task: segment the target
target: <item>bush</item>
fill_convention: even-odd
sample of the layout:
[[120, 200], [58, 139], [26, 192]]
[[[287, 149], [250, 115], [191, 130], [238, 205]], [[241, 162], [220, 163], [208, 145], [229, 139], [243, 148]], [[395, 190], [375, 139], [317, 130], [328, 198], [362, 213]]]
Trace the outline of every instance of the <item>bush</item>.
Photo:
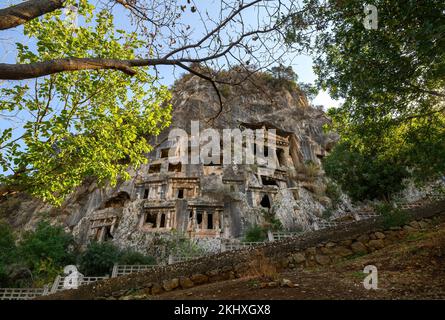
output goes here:
[[122, 252], [121, 257], [120, 255], [119, 262], [120, 264], [129, 265], [152, 265], [156, 264], [156, 261], [154, 257], [144, 255], [138, 252], [132, 251], [128, 251], [126, 252]]
[[67, 263], [66, 265], [62, 265], [54, 262], [51, 258], [45, 258], [47, 259], [42, 259], [37, 262], [34, 267], [32, 271], [33, 279], [34, 279], [33, 284], [34, 287], [43, 287], [45, 284], [52, 283], [57, 276], [63, 274], [64, 267], [69, 264], [71, 264], [74, 262]]
[[320, 173], [320, 168], [317, 164], [310, 160], [309, 160], [302, 164], [298, 164], [297, 169], [298, 173], [302, 174], [305, 181], [312, 182], [316, 180]]
[[398, 227], [406, 224], [409, 218], [408, 214], [404, 211], [400, 209], [393, 206], [393, 205], [389, 203], [385, 203], [376, 207], [376, 212], [380, 214], [383, 218], [383, 222], [382, 223], [384, 228]]
[[247, 229], [243, 242], [260, 242], [264, 241], [267, 237], [267, 234], [265, 229], [257, 225], [253, 225]]
[[74, 247], [74, 241], [72, 236], [64, 231], [63, 227], [55, 226], [51, 226], [46, 220], [39, 223], [34, 231], [25, 232], [22, 240], [19, 245], [19, 254], [25, 263], [31, 270], [35, 270], [46, 260], [51, 261], [51, 264], [55, 267], [62, 267], [75, 262]]
[[87, 248], [79, 257], [78, 261], [80, 272], [87, 276], [100, 276], [111, 273], [114, 264], [116, 263], [130, 265], [140, 264], [145, 265], [152, 265], [156, 263], [156, 261], [153, 257], [144, 255], [138, 252], [131, 250], [121, 250], [112, 244], [107, 242], [103, 243], [92, 242]]
[[274, 217], [271, 217], [268, 223], [269, 223], [270, 229], [273, 231], [279, 231], [283, 230], [283, 226], [281, 222], [278, 218]]
[[16, 260], [17, 256], [17, 249], [15, 243], [15, 237], [13, 232], [9, 225], [3, 222], [0, 222], [0, 266], [3, 265], [9, 264]]
[[11, 213], [17, 212], [23, 202], [23, 199], [22, 199], [17, 196], [11, 195], [13, 196], [8, 196], [3, 199], [0, 203], [0, 218], [5, 218], [11, 215]]
[[265, 220], [265, 224], [263, 227], [264, 230], [269, 229], [273, 231], [281, 231], [283, 228], [283, 226], [281, 222], [271, 211], [263, 209], [262, 212]]
[[25, 232], [21, 241], [16, 245], [16, 239], [12, 230], [6, 223], [0, 223], [0, 286], [10, 287], [11, 286], [41, 286], [54, 280], [57, 275], [61, 273], [65, 265], [71, 264], [75, 261], [73, 249], [73, 238], [60, 227], [51, 226], [48, 222], [43, 221], [38, 224], [35, 231], [31, 231]]
[[16, 253], [17, 249], [15, 243], [15, 237], [13, 233], [11, 228], [6, 223], [0, 222], [0, 287], [7, 287], [9, 283], [8, 275], [7, 266], [13, 263], [17, 259]]
[[6, 287], [10, 286], [7, 284], [9, 283], [8, 274], [6, 270], [6, 265], [0, 262], [0, 287]]
[[187, 257], [191, 257], [200, 256], [205, 254], [205, 250], [200, 246], [197, 243], [197, 242], [192, 239], [186, 238], [181, 235], [176, 239], [171, 248], [171, 253], [181, 255]]
[[328, 208], [324, 210], [322, 214], [322, 218], [326, 220], [330, 219], [332, 217], [333, 213], [334, 210], [332, 208]]
[[325, 193], [326, 193], [326, 196], [330, 198], [332, 202], [332, 207], [335, 208], [337, 207], [341, 200], [341, 192], [339, 188], [335, 183], [331, 181], [327, 181]]
[[107, 242], [103, 243], [94, 242], [89, 244], [86, 250], [80, 255], [79, 260], [79, 268], [81, 273], [87, 276], [101, 276], [110, 273], [114, 264], [118, 262], [120, 257], [120, 250], [112, 244]]

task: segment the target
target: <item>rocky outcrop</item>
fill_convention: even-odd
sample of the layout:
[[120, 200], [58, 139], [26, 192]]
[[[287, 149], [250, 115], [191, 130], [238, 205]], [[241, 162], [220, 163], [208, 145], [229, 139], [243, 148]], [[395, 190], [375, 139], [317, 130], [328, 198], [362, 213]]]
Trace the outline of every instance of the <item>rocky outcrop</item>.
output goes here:
[[[311, 108], [304, 94], [296, 85], [280, 81], [259, 73], [254, 79], [237, 86], [220, 86], [219, 90], [222, 96], [222, 106], [211, 84], [194, 76], [186, 76], [174, 85], [172, 126], [153, 139], [154, 150], [148, 155], [149, 164], [130, 170], [131, 179], [114, 187], [100, 188], [93, 183], [86, 183], [70, 196], [62, 208], [53, 208], [40, 204], [34, 200], [16, 209], [18, 218], [12, 218], [17, 226], [31, 228], [40, 217], [40, 212], [47, 211], [55, 222], [65, 225], [83, 246], [92, 240], [112, 241], [121, 247], [128, 247], [164, 258], [178, 234], [186, 235], [208, 251], [219, 251], [220, 240], [240, 238], [251, 225], [269, 226], [272, 220], [278, 220], [285, 230], [305, 230], [314, 228], [314, 224], [332, 203], [325, 195], [324, 178], [319, 161], [330, 151], [338, 136], [323, 134], [322, 126], [330, 121], [321, 109]], [[200, 132], [207, 129], [213, 129], [223, 135], [223, 129], [240, 129], [244, 134], [250, 130], [262, 129], [275, 131], [277, 144], [273, 148], [268, 139], [266, 145], [270, 158], [274, 160], [278, 168], [272, 170], [259, 160], [252, 164], [217, 163], [205, 164], [172, 164], [168, 159], [166, 150], [178, 150], [177, 142], [169, 140], [169, 134], [174, 128], [184, 129], [190, 136], [192, 121], [199, 121]], [[235, 71], [226, 77], [241, 77]], [[342, 200], [347, 207], [347, 198]]]

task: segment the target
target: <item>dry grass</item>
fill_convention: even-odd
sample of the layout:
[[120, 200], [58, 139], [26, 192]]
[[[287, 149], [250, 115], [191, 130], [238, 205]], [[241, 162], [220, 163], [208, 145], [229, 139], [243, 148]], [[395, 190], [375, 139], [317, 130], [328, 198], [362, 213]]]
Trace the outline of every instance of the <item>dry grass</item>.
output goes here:
[[314, 163], [311, 162], [306, 164], [301, 164], [296, 167], [297, 173], [297, 177], [302, 180], [304, 181], [311, 182], [315, 181], [320, 175], [320, 167]]
[[273, 280], [277, 280], [279, 277], [279, 273], [276, 267], [271, 260], [267, 258], [262, 252], [258, 252], [258, 254], [250, 261], [249, 268], [247, 272], [247, 276], [254, 277], [264, 277]]

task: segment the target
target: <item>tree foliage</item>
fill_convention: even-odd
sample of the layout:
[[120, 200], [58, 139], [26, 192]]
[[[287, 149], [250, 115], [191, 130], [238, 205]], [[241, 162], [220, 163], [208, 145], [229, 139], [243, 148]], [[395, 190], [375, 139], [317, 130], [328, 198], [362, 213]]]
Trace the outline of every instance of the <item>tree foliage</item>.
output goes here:
[[0, 221], [0, 287], [28, 287], [32, 286], [41, 287], [46, 284], [53, 282], [57, 275], [62, 275], [65, 266], [73, 264], [79, 265], [80, 271], [86, 275], [99, 276], [110, 274], [111, 269], [115, 263], [132, 265], [137, 264], [147, 265], [157, 263], [154, 258], [129, 249], [119, 249], [111, 243], [92, 243], [82, 252], [75, 242], [72, 235], [59, 226], [54, 226], [46, 221], [39, 222], [35, 229], [23, 233], [19, 242], [12, 229], [8, 224]]
[[17, 286], [38, 286], [40, 287], [53, 281], [56, 276], [62, 273], [64, 266], [75, 262], [75, 248], [72, 236], [64, 231], [61, 227], [51, 225], [45, 221], [41, 221], [37, 226], [35, 230], [24, 232], [21, 238], [18, 242], [15, 234], [8, 224], [0, 222], [0, 286], [4, 287]]
[[248, 227], [245, 233], [243, 241], [246, 242], [261, 242], [267, 239], [267, 230], [264, 228], [260, 226], [255, 224]]
[[[154, 77], [150, 76], [147, 68], [140, 68], [134, 78], [111, 70], [83, 71], [55, 74], [23, 84], [18, 84], [1, 89], [0, 112], [18, 112], [28, 114], [21, 130], [6, 129], [0, 133], [0, 163], [5, 171], [13, 171], [13, 176], [0, 178], [3, 183], [26, 190], [32, 194], [55, 204], [60, 204], [66, 195], [87, 178], [95, 178], [100, 183], [115, 184], [119, 178], [128, 178], [128, 166], [138, 166], [146, 161], [145, 154], [151, 150], [149, 139], [169, 125], [171, 107], [168, 103], [170, 95], [166, 87], [154, 85]], [[81, 1], [78, 12], [87, 22], [84, 26], [75, 27], [64, 19], [60, 10], [28, 22], [24, 29], [25, 35], [36, 41], [36, 49], [17, 43], [18, 61], [24, 63], [61, 58], [67, 56], [85, 57], [100, 56], [132, 59], [142, 44], [135, 33], [128, 33], [114, 28], [112, 15], [104, 9], [93, 16], [93, 7], [85, 1]]]
[[10, 264], [14, 263], [17, 258], [17, 248], [15, 242], [16, 240], [12, 230], [9, 225], [0, 221], [0, 286], [6, 286], [9, 284], [8, 273], [7, 269]]
[[120, 253], [119, 249], [110, 243], [100, 243], [94, 242], [89, 244], [87, 248], [81, 255], [79, 259], [79, 268], [81, 272], [85, 275], [95, 276], [99, 275], [110, 274], [113, 265], [119, 261]]
[[139, 252], [134, 251], [130, 250], [123, 250], [119, 258], [119, 263], [125, 265], [152, 265], [156, 264], [156, 261], [154, 257], [145, 255]]
[[326, 174], [335, 180], [341, 187], [352, 199], [357, 201], [367, 199], [372, 200], [376, 198], [381, 199], [389, 199], [391, 195], [402, 190], [404, 186], [403, 182], [409, 175], [405, 167], [393, 161], [395, 159], [382, 159], [375, 155], [363, 153], [353, 147], [346, 142], [342, 142], [334, 148], [333, 152], [323, 160], [323, 166]]
[[34, 231], [29, 231], [24, 233], [19, 245], [19, 256], [31, 270], [35, 270], [45, 261], [50, 261], [55, 265], [61, 267], [74, 262], [74, 241], [72, 236], [64, 231], [62, 227], [49, 225], [49, 222], [43, 221], [39, 223]]
[[140, 264], [141, 265], [152, 265], [156, 263], [156, 260], [152, 257], [130, 250], [122, 250], [118, 248], [111, 243], [107, 242], [103, 243], [94, 242], [89, 244], [86, 250], [79, 255], [78, 262], [80, 271], [85, 275], [92, 276], [105, 275], [110, 273], [115, 263], [130, 265]]
[[270, 71], [271, 75], [276, 79], [281, 80], [292, 82], [296, 82], [298, 80], [298, 76], [293, 69], [292, 66], [287, 66], [287, 67], [282, 64], [279, 64], [279, 65], [272, 67]]
[[[340, 98], [345, 101], [339, 109], [329, 111], [334, 123], [331, 129], [341, 134], [342, 142], [326, 161], [327, 171], [356, 197], [371, 197], [390, 193], [401, 188], [403, 177], [411, 177], [419, 181], [427, 181], [443, 174], [445, 167], [445, 49], [445, 3], [441, 1], [400, 1], [378, 0], [366, 2], [377, 7], [378, 19], [377, 29], [366, 29], [363, 22], [367, 19], [363, 1], [349, 1], [345, 2], [308, 0], [304, 2], [307, 9], [304, 15], [296, 15], [289, 29], [288, 42], [306, 43], [315, 57], [315, 70], [318, 76], [318, 86], [329, 91], [334, 98]], [[304, 31], [298, 32], [297, 26], [303, 26]], [[377, 188], [372, 193], [371, 186]]]
[[[0, 79], [9, 80], [38, 79], [25, 82], [8, 82], [0, 91], [0, 118], [19, 122], [0, 126], [0, 165], [4, 172], [13, 172], [11, 177], [0, 176], [0, 183], [6, 184], [9, 191], [24, 190], [54, 204], [61, 204], [66, 196], [87, 177], [102, 183], [116, 184], [118, 178], [128, 178], [127, 168], [137, 166], [146, 161], [144, 155], [151, 150], [148, 139], [170, 124], [169, 94], [165, 87], [153, 84], [158, 77], [156, 66], [175, 66], [211, 82], [219, 99], [222, 111], [222, 99], [217, 84], [229, 84], [223, 79], [217, 79], [214, 73], [204, 74], [192, 68], [193, 63], [201, 63], [219, 70], [235, 64], [252, 73], [271, 65], [284, 49], [283, 33], [279, 30], [282, 20], [277, 18], [298, 7], [291, 2], [257, 0], [247, 1], [233, 0], [216, 3], [212, 8], [212, 13], [206, 12], [206, 4], [198, 5], [189, 1], [180, 4], [175, 0], [109, 0], [94, 2], [86, 0], [28, 0], [18, 4], [5, 4], [0, 9], [0, 31], [23, 26], [25, 35], [30, 38], [30, 47], [26, 40], [17, 44], [17, 61], [13, 63], [0, 63]], [[130, 21], [120, 30], [113, 25], [113, 14]], [[248, 22], [245, 18], [253, 15], [264, 17]]]

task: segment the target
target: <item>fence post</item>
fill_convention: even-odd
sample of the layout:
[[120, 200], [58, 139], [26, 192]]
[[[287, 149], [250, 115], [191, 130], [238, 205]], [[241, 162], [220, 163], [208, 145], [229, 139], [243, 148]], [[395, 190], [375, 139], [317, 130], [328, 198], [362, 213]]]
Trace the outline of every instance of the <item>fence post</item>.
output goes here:
[[226, 245], [225, 241], [221, 241], [221, 252], [225, 252], [226, 250]]
[[57, 292], [58, 286], [61, 278], [59, 274], [54, 281], [54, 283], [53, 284], [50, 292], [53, 293]]
[[113, 267], [112, 273], [111, 277], [113, 278], [117, 277], [118, 269], [118, 265], [116, 262]]
[[43, 287], [43, 294], [41, 295], [45, 295], [44, 296], [49, 294], [49, 288], [48, 284], [45, 284]]
[[174, 263], [174, 260], [173, 255], [170, 254], [168, 258], [168, 265], [170, 265]]
[[271, 230], [267, 230], [269, 231], [267, 233], [269, 242], [274, 242], [274, 236]]

